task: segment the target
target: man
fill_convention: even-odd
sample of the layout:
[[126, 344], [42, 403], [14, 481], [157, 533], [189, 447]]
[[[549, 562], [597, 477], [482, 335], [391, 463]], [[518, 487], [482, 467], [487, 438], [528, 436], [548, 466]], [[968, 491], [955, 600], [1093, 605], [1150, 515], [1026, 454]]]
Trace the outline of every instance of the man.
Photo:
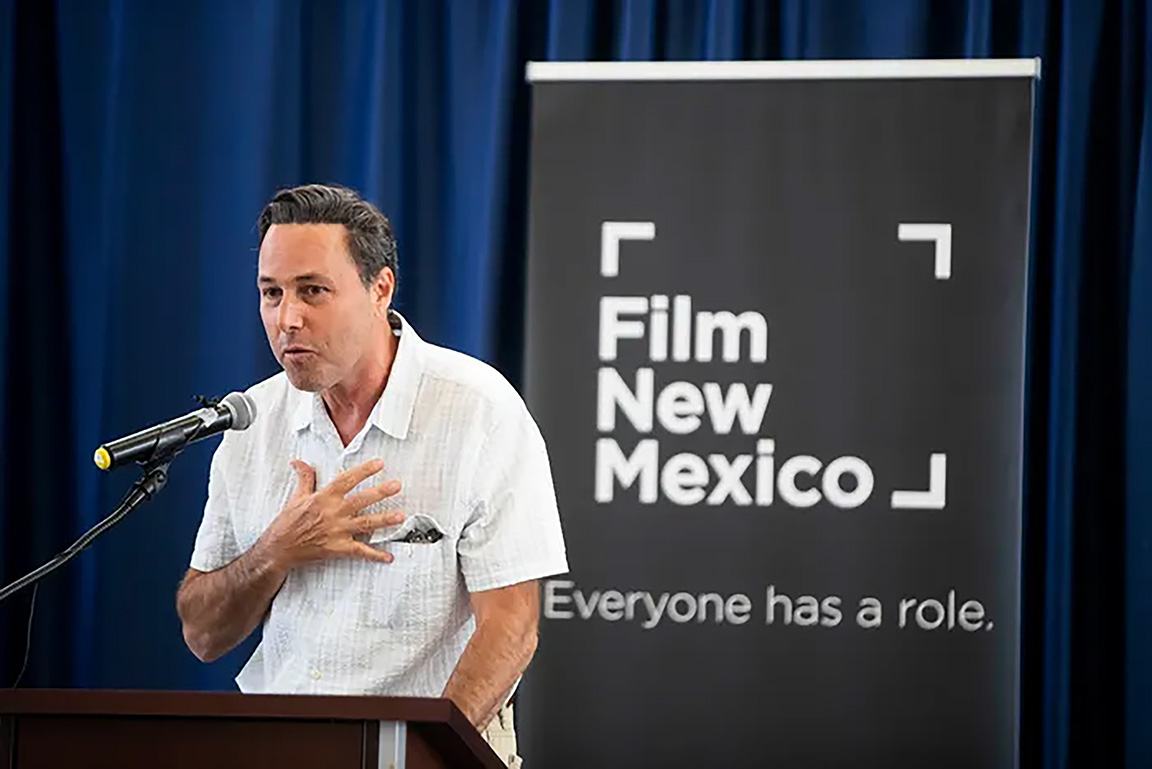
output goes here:
[[[187, 574], [178, 592], [177, 605], [187, 645], [202, 661], [212, 661], [235, 647], [263, 621], [263, 640], [236, 680], [243, 692], [448, 696], [512, 766], [518, 764], [509, 697], [535, 651], [539, 604], [537, 579], [568, 570], [547, 454], [540, 433], [517, 393], [495, 370], [473, 358], [427, 343], [391, 307], [397, 276], [396, 248], [389, 221], [370, 204], [344, 188], [310, 185], [279, 192], [261, 214], [258, 280], [261, 316], [272, 349], [283, 371], [247, 391], [257, 405], [257, 420], [247, 431], [226, 433], [212, 459], [206, 506]], [[423, 541], [381, 542], [408, 518], [418, 517], [435, 530]]]

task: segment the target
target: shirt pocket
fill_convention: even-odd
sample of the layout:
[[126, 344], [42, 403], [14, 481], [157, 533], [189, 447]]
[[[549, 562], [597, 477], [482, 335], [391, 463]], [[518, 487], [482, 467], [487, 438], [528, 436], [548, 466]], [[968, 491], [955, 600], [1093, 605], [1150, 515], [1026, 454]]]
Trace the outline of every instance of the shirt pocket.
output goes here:
[[367, 600], [365, 604], [364, 620], [369, 626], [407, 630], [435, 625], [435, 618], [447, 616], [456, 595], [454, 550], [449, 538], [433, 543], [414, 543], [392, 542], [378, 546], [393, 555], [393, 563], [368, 562], [371, 573]]

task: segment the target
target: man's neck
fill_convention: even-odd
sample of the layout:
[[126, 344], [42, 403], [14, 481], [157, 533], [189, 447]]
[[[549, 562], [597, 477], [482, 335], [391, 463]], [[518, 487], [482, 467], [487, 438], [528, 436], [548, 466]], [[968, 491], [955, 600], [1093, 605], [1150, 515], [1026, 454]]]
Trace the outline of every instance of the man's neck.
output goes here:
[[385, 327], [384, 347], [366, 356], [352, 377], [323, 391], [322, 397], [330, 417], [345, 447], [363, 428], [369, 416], [382, 395], [388, 380], [398, 347], [398, 340], [390, 327]]

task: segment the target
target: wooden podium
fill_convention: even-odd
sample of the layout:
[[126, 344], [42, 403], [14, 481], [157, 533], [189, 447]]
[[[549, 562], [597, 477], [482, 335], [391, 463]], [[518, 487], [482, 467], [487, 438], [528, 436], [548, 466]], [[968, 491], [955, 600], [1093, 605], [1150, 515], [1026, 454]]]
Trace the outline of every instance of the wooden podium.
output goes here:
[[443, 699], [372, 697], [247, 695], [238, 693], [197, 693], [134, 691], [28, 689], [0, 691], [0, 769], [94, 768], [237, 769], [283, 769], [306, 767], [373, 769], [479, 768], [500, 769], [504, 764], [452, 701]]

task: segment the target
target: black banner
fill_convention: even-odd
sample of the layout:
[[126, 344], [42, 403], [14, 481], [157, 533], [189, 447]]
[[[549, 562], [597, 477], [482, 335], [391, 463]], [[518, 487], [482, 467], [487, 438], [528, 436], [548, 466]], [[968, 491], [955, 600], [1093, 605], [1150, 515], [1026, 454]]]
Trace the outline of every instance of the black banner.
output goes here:
[[1017, 71], [934, 70], [921, 78], [915, 62], [896, 62], [905, 69], [870, 78], [833, 65], [808, 79], [801, 64], [762, 67], [764, 80], [729, 64], [729, 75], [695, 81], [678, 69], [667, 79], [629, 79], [629, 65], [546, 65], [533, 80], [527, 397], [550, 448], [572, 573], [544, 583], [540, 647], [520, 696], [520, 734], [527, 766], [548, 767], [1010, 767], [1016, 764], [1017, 682], [1025, 318], [1033, 79]]

